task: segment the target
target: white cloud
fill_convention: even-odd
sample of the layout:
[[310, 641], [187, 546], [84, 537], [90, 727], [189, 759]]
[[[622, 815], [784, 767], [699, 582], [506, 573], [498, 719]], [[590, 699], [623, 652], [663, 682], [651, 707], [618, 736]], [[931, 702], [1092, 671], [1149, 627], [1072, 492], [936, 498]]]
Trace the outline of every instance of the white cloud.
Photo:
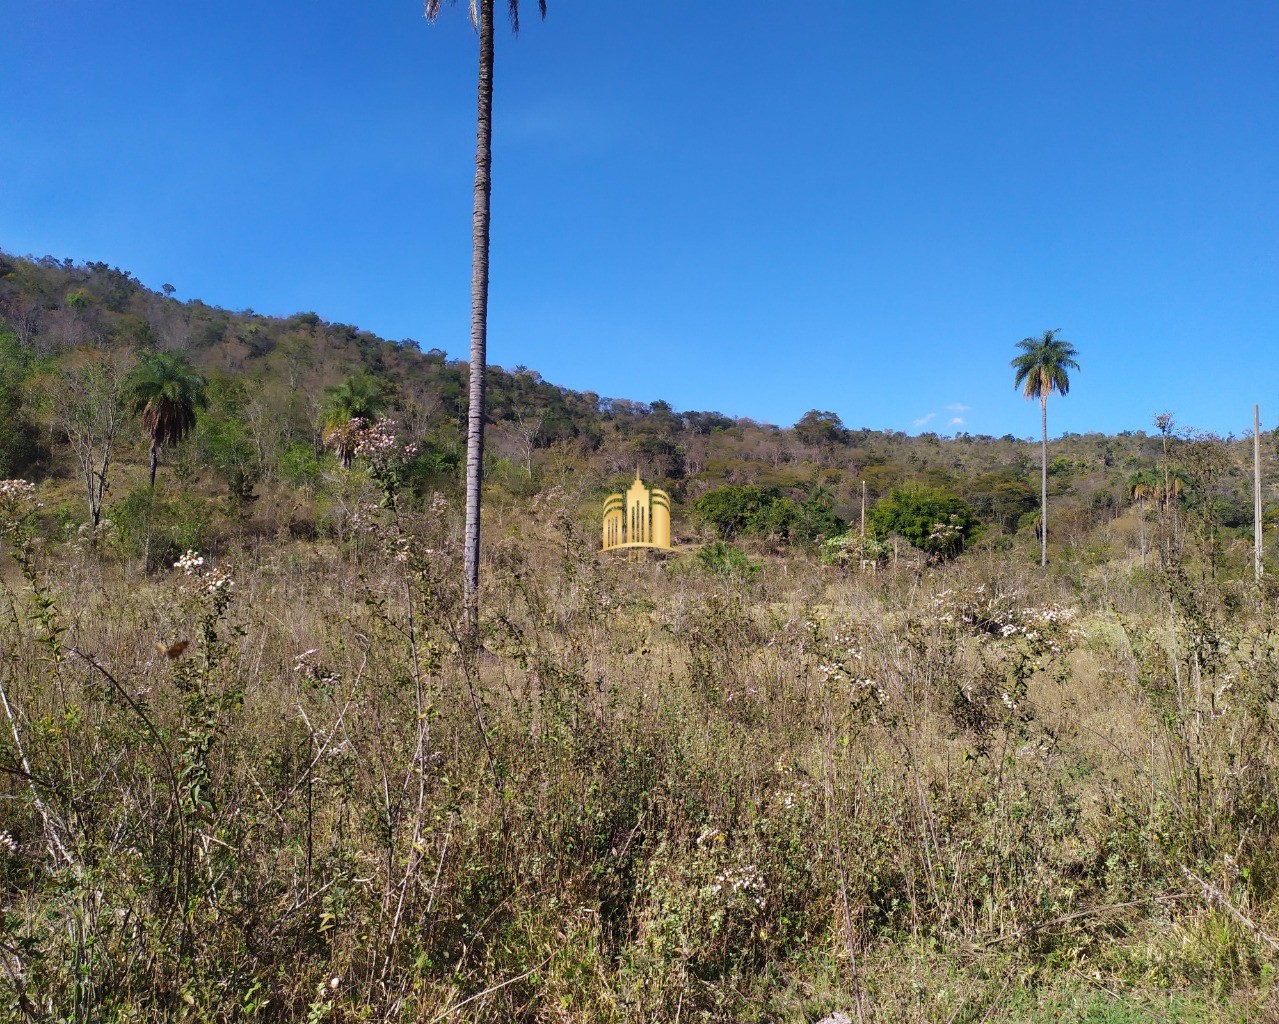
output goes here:
[[971, 407], [961, 403], [952, 403], [945, 406], [946, 410], [950, 411], [957, 414], [961, 414], [965, 412], [970, 411]]
[[950, 419], [949, 425], [954, 426], [961, 426], [965, 424], [964, 417], [957, 416]]
[[936, 417], [936, 413], [930, 412], [924, 416], [913, 421], [913, 425], [916, 427], [922, 427]]

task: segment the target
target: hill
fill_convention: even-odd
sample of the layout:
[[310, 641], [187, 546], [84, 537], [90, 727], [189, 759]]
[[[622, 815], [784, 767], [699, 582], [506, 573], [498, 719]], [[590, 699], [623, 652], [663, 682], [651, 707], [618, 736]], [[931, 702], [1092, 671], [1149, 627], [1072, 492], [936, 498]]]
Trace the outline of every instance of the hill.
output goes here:
[[[366, 376], [383, 393], [388, 414], [419, 453], [408, 473], [414, 495], [456, 490], [462, 458], [468, 364], [410, 340], [390, 341], [308, 311], [281, 318], [225, 309], [147, 289], [127, 272], [102, 263], [0, 255], [0, 332], [9, 338], [0, 352], [0, 403], [8, 410], [0, 436], [0, 475], [27, 474], [71, 481], [78, 471], [57, 437], [66, 431], [49, 421], [50, 390], [61, 368], [88, 359], [112, 359], [117, 378], [126, 364], [155, 352], [182, 352], [211, 379], [210, 402], [188, 447], [171, 466], [186, 490], [234, 504], [240, 529], [271, 535], [281, 529], [322, 532], [336, 528], [325, 499], [333, 453], [326, 451], [322, 424], [327, 394], [353, 376]], [[938, 488], [965, 499], [985, 525], [985, 543], [1010, 544], [1036, 528], [1038, 447], [1016, 438], [851, 429], [836, 414], [814, 409], [789, 428], [724, 416], [713, 411], [677, 410], [661, 399], [644, 402], [564, 389], [542, 379], [534, 369], [488, 367], [490, 425], [486, 477], [493, 503], [521, 502], [548, 486], [568, 485], [587, 503], [615, 488], [637, 468], [672, 492], [686, 537], [694, 526], [687, 515], [701, 496], [727, 485], [760, 489], [802, 507], [815, 498], [831, 512], [816, 527], [792, 531], [808, 542], [859, 516], [863, 484], [870, 504], [902, 485]], [[1067, 435], [1051, 441], [1052, 542], [1064, 553], [1083, 550], [1128, 507], [1133, 477], [1155, 468], [1165, 454], [1160, 436], [1140, 433]], [[1227, 437], [1228, 463], [1207, 485], [1212, 493], [1184, 496], [1211, 506], [1224, 543], [1251, 530], [1250, 448]], [[116, 455], [126, 468], [109, 493], [123, 501], [144, 443], [133, 423], [121, 423]], [[1275, 436], [1264, 440], [1268, 471], [1276, 468]], [[1174, 433], [1171, 443], [1181, 446], [1194, 434]], [[1265, 496], [1272, 507], [1277, 493], [1271, 483]]]

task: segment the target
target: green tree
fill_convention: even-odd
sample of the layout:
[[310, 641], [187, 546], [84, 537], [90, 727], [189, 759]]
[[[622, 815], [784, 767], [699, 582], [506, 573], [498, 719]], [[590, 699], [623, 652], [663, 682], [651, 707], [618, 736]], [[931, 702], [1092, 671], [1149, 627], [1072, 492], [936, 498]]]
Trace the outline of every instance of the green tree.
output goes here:
[[754, 486], [730, 485], [713, 490], [696, 500], [692, 507], [695, 516], [715, 530], [719, 537], [726, 539], [746, 535], [769, 536], [787, 539], [798, 524], [800, 512], [793, 501], [781, 495], [774, 489], [766, 489]]
[[180, 353], [160, 353], [148, 357], [133, 370], [126, 385], [126, 403], [133, 414], [140, 416], [142, 429], [150, 439], [150, 460], [149, 471], [150, 487], [154, 488], [160, 446], [174, 446], [188, 435], [195, 425], [197, 410], [206, 404], [206, 381]]
[[1028, 337], [1016, 344], [1023, 353], [1010, 361], [1015, 373], [1014, 388], [1020, 388], [1027, 399], [1039, 399], [1041, 407], [1041, 566], [1047, 567], [1047, 480], [1048, 470], [1047, 447], [1047, 404], [1049, 396], [1054, 390], [1063, 396], [1069, 392], [1070, 382], [1067, 371], [1080, 369], [1075, 359], [1077, 352], [1071, 344], [1057, 337], [1060, 329], [1046, 331], [1040, 338]]
[[[464, 539], [464, 588], [468, 622], [473, 629], [478, 621], [478, 584], [480, 537], [480, 489], [483, 458], [485, 378], [489, 276], [492, 112], [494, 65], [494, 0], [472, 0], [472, 13], [478, 22], [479, 40], [477, 135], [473, 208], [473, 238], [471, 299], [472, 315], [467, 450], [465, 534]], [[507, 0], [513, 31], [519, 33], [519, 0]], [[425, 0], [426, 17], [433, 21], [441, 10], [441, 0]], [[546, 16], [546, 0], [537, 0], [542, 18]]]
[[840, 442], [846, 437], [847, 431], [840, 417], [834, 412], [813, 409], [807, 412], [794, 426], [795, 435], [804, 443], [816, 446]]
[[381, 382], [368, 373], [356, 373], [326, 392], [323, 422], [324, 441], [334, 449], [344, 468], [349, 469], [354, 455], [354, 438], [353, 421], [374, 422], [380, 418], [386, 407], [386, 391]]
[[1035, 490], [1014, 467], [981, 473], [959, 485], [961, 495], [984, 521], [996, 524], [1005, 532], [1014, 534], [1023, 515], [1037, 507], [1039, 497]]
[[225, 482], [229, 493], [240, 510], [254, 499], [253, 490], [262, 476], [262, 461], [244, 413], [250, 404], [250, 390], [242, 379], [216, 375], [209, 385], [209, 412], [201, 417], [199, 427], [192, 440], [201, 462]]
[[25, 386], [32, 369], [32, 362], [29, 351], [20, 343], [16, 335], [6, 330], [0, 320], [0, 478], [6, 478], [30, 466], [38, 456], [39, 449], [37, 428], [28, 415]]
[[848, 524], [835, 512], [835, 494], [831, 482], [818, 475], [810, 482], [807, 495], [797, 508], [798, 516], [795, 532], [804, 542], [815, 542], [842, 534]]
[[872, 508], [868, 516], [868, 528], [873, 538], [882, 541], [896, 534], [937, 560], [953, 558], [962, 552], [981, 532], [981, 525], [972, 508], [960, 498], [939, 489], [923, 487], [911, 487], [894, 490]]

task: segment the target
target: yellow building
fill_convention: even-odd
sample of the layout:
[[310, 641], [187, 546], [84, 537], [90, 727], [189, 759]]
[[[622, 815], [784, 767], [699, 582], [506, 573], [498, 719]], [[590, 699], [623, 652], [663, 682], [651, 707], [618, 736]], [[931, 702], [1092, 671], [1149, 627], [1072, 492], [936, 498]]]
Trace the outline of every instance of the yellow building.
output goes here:
[[647, 548], [671, 549], [670, 520], [670, 497], [664, 490], [645, 487], [637, 469], [635, 480], [625, 494], [617, 493], [611, 495], [605, 500], [602, 533], [603, 550]]

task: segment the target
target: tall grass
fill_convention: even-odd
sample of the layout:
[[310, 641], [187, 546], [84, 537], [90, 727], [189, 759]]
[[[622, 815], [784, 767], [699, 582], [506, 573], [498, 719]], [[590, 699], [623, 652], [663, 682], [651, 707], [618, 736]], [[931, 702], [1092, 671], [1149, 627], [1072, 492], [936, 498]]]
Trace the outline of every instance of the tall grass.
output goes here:
[[900, 564], [859, 574], [795, 556], [754, 572], [600, 559], [584, 542], [591, 528], [552, 494], [542, 499], [550, 533], [507, 531], [487, 552], [483, 648], [461, 642], [457, 513], [438, 501], [426, 513], [388, 512], [343, 548], [282, 543], [155, 571], [92, 548], [43, 542], [13, 503], [2, 543], [17, 557], [0, 599], [0, 1019], [88, 1021], [810, 1021], [836, 1010], [865, 1021], [1246, 1019], [1269, 1008], [1279, 920], [1275, 602], [1239, 583], [1083, 569], [1044, 578], [1019, 554], [980, 554], [944, 568]]

